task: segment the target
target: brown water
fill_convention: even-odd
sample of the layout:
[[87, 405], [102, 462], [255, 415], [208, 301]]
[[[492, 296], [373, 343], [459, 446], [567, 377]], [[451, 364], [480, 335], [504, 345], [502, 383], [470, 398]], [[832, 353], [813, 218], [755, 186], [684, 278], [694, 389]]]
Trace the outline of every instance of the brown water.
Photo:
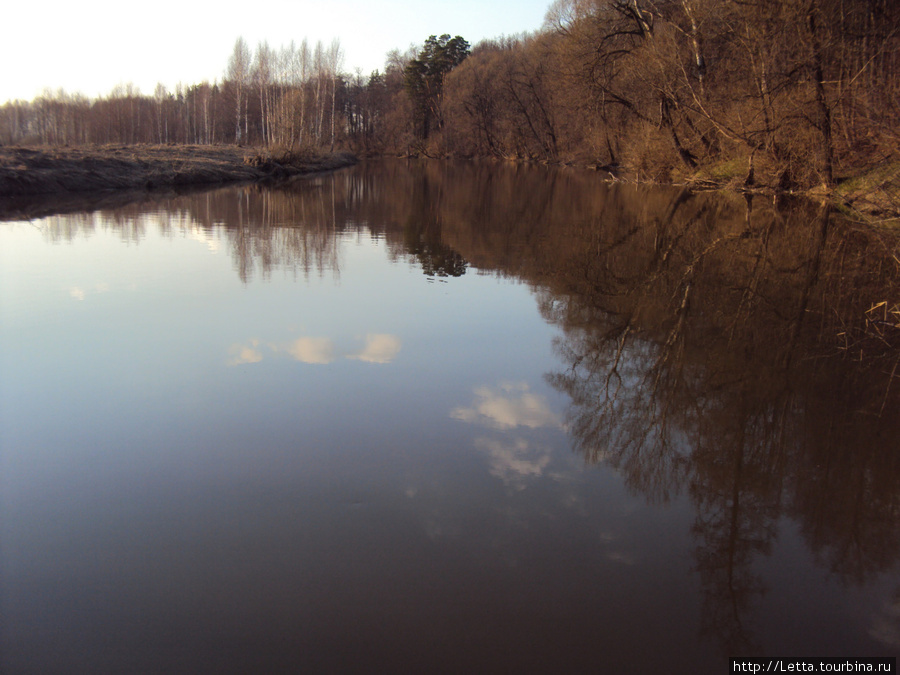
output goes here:
[[900, 348], [898, 244], [811, 206], [604, 183], [593, 173], [491, 165], [381, 162], [272, 189], [249, 187], [146, 198], [140, 203], [0, 224], [0, 668], [4, 673], [245, 672], [544, 672], [725, 673], [730, 655], [895, 656], [900, 649]]

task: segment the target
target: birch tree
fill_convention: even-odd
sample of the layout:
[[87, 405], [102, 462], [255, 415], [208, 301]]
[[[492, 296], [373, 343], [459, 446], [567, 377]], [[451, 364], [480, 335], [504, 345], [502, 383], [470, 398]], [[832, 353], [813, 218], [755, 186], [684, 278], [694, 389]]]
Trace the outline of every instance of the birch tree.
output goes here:
[[322, 82], [324, 78], [324, 62], [325, 58], [323, 45], [321, 41], [317, 41], [314, 51], [313, 58], [313, 69], [315, 73], [316, 84], [315, 87], [315, 115], [314, 132], [316, 146], [320, 145], [323, 110], [321, 95]]
[[343, 63], [343, 54], [339, 39], [335, 38], [332, 42], [328, 51], [327, 60], [327, 66], [330, 74], [331, 82], [331, 132], [330, 151], [334, 151], [335, 142], [336, 92], [338, 76]]
[[263, 41], [257, 45], [252, 74], [252, 78], [256, 86], [260, 104], [260, 133], [264, 144], [269, 145], [271, 140], [271, 102], [269, 98], [273, 64], [273, 53], [267, 42]]
[[246, 89], [250, 78], [251, 58], [249, 48], [242, 37], [238, 37], [235, 43], [233, 51], [229, 61], [226, 78], [233, 84], [235, 95], [235, 143], [240, 143], [242, 139], [241, 121], [243, 115], [244, 123], [244, 136], [247, 132], [246, 107]]

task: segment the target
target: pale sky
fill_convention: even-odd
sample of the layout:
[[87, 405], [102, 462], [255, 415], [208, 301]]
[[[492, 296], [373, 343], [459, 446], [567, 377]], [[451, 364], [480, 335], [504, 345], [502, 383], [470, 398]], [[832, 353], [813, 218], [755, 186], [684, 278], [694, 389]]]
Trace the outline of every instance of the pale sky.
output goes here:
[[95, 97], [108, 94], [116, 85], [131, 82], [150, 95], [159, 81], [172, 91], [177, 83], [191, 84], [221, 79], [237, 37], [242, 35], [252, 49], [264, 39], [274, 48], [307, 38], [312, 46], [318, 39], [328, 45], [334, 37], [340, 39], [344, 54], [344, 72], [353, 73], [359, 67], [364, 75], [383, 67], [386, 53], [395, 48], [405, 51], [410, 44], [421, 44], [430, 35], [460, 35], [474, 45], [481, 39], [539, 29], [551, 0], [332, 0], [201, 1], [193, 0], [159, 0], [148, 2], [129, 2], [101, 0], [15, 0], [6, 3], [2, 13], [4, 27], [0, 50], [0, 103], [15, 99], [31, 100], [46, 88]]

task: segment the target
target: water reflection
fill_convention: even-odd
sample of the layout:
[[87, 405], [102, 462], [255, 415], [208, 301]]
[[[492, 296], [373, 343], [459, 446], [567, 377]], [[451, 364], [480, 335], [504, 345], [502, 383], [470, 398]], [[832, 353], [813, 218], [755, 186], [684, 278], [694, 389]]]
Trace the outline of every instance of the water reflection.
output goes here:
[[259, 348], [260, 343], [258, 339], [254, 338], [247, 344], [234, 344], [229, 349], [229, 354], [228, 365], [235, 366], [244, 364], [257, 363], [263, 360], [263, 355]]
[[264, 353], [274, 356], [285, 355], [296, 361], [307, 364], [327, 365], [339, 358], [343, 358], [377, 364], [387, 364], [392, 362], [400, 352], [402, 344], [399, 337], [391, 334], [374, 334], [370, 333], [356, 340], [363, 343], [359, 349], [345, 353], [339, 352], [333, 339], [326, 337], [303, 336], [285, 343], [262, 344], [258, 338], [252, 338], [246, 342], [233, 344], [228, 349], [227, 365], [236, 366], [261, 362], [264, 358]]
[[301, 337], [288, 344], [276, 349], [283, 351], [299, 362], [310, 364], [330, 364], [334, 359], [334, 344], [329, 338], [317, 337]]
[[381, 364], [385, 364], [389, 363], [395, 359], [400, 351], [401, 347], [401, 340], [397, 336], [386, 334], [368, 334], [365, 338], [365, 345], [360, 351], [352, 354], [348, 354], [347, 358], [359, 360], [371, 363]]
[[488, 429], [506, 433], [492, 436], [477, 436], [474, 441], [474, 446], [488, 457], [490, 474], [499, 479], [510, 489], [522, 490], [544, 475], [551, 463], [551, 450], [534, 438], [525, 438], [516, 433], [516, 429], [547, 429], [561, 431], [565, 428], [558, 414], [552, 410], [545, 398], [531, 391], [527, 382], [516, 383], [502, 383], [498, 387], [482, 386], [475, 388], [473, 401], [467, 406], [458, 406], [451, 410], [450, 417], [456, 420]]
[[[564, 330], [555, 348], [565, 367], [546, 377], [572, 400], [566, 424], [577, 450], [588, 460], [613, 462], [633, 489], [655, 501], [688, 487], [706, 512], [708, 495], [750, 491], [779, 514], [786, 509], [803, 518], [809, 543], [833, 571], [857, 580], [896, 559], [898, 474], [897, 455], [900, 346], [898, 245], [894, 235], [857, 228], [808, 203], [780, 206], [721, 195], [693, 195], [674, 189], [601, 184], [592, 175], [521, 167], [500, 171], [490, 164], [373, 163], [277, 189], [250, 187], [176, 197], [156, 202], [150, 215], [145, 203], [79, 216], [51, 217], [42, 224], [52, 241], [88, 236], [98, 227], [112, 227], [134, 241], [151, 223], [165, 233], [185, 232], [216, 250], [224, 237], [241, 280], [285, 269], [316, 275], [340, 271], [339, 235], [366, 232], [386, 240], [394, 257], [417, 260], [426, 275], [458, 277], [471, 267], [532, 285], [543, 316]], [[557, 424], [523, 383], [479, 387], [471, 404], [452, 411], [456, 419], [481, 419], [500, 428]], [[327, 363], [338, 357], [331, 337], [303, 336], [281, 345], [263, 345], [256, 337], [230, 349], [233, 362], [259, 362], [266, 348], [308, 363]], [[370, 333], [358, 351], [343, 356], [376, 363], [390, 362], [400, 350], [399, 337]], [[92, 289], [72, 288], [74, 298], [108, 290], [102, 283]], [[879, 527], [867, 536], [851, 528]]]
[[506, 382], [495, 389], [485, 385], [474, 389], [475, 399], [469, 407], [458, 407], [451, 411], [451, 417], [465, 422], [482, 424], [497, 429], [512, 429], [518, 427], [536, 428], [545, 427], [561, 427], [561, 422], [542, 397], [529, 391], [529, 386], [525, 383], [512, 384]]
[[703, 586], [705, 629], [717, 635], [726, 654], [762, 653], [749, 617], [767, 587], [758, 562], [770, 553], [787, 515], [796, 520], [807, 544], [821, 564], [848, 584], [859, 584], [896, 566], [900, 526], [900, 465], [897, 442], [900, 420], [896, 387], [892, 387], [897, 361], [898, 327], [882, 324], [877, 333], [868, 328], [868, 316], [878, 297], [896, 297], [898, 266], [875, 256], [890, 241], [837, 226], [826, 211], [766, 211], [728, 219], [719, 204], [675, 194], [658, 224], [622, 209], [602, 227], [570, 232], [562, 255], [569, 273], [558, 274], [540, 295], [544, 315], [565, 329], [556, 349], [566, 368], [548, 375], [549, 382], [572, 398], [567, 422], [576, 448], [590, 461], [607, 461], [618, 469], [631, 489], [654, 501], [664, 501], [686, 489], [696, 509], [694, 565]]
[[475, 446], [489, 456], [490, 473], [501, 480], [508, 486], [520, 490], [525, 488], [531, 479], [541, 478], [551, 462], [550, 452], [544, 447], [533, 447], [529, 441], [521, 438], [510, 441], [484, 437], [480, 437], [475, 440]]
[[[455, 424], [478, 427], [474, 448], [484, 455], [490, 476], [517, 494], [553, 474], [551, 443], [528, 433], [566, 434], [578, 458], [614, 467], [629, 490], [657, 506], [687, 497], [693, 510], [690, 529], [692, 569], [701, 592], [702, 630], [727, 655], [766, 653], [759, 610], [773, 581], [764, 564], [789, 528], [795, 528], [816, 565], [848, 587], [859, 587], [895, 570], [900, 558], [900, 350], [898, 245], [895, 236], [854, 227], [813, 204], [779, 204], [719, 195], [693, 195], [674, 189], [601, 184], [590, 174], [490, 164], [369, 163], [330, 176], [270, 189], [247, 187], [171, 198], [112, 211], [41, 221], [49, 241], [72, 240], [111, 227], [126, 241], [140, 241], [151, 226], [168, 236], [190, 236], [217, 254], [227, 251], [242, 283], [283, 271], [311, 278], [341, 274], [345, 243], [363, 235], [385, 242], [393, 259], [414, 262], [426, 276], [456, 284], [473, 271], [530, 287], [544, 320], [560, 329], [554, 348], [559, 364], [544, 380], [569, 401], [562, 417], [530, 382], [485, 379], [444, 413]], [[231, 367], [250, 367], [272, 358], [322, 366], [348, 360], [389, 365], [406, 349], [398, 334], [375, 331], [350, 337], [295, 333], [274, 341], [252, 333], [231, 344], [222, 357]], [[900, 645], [900, 602], [896, 590], [868, 626], [870, 636], [891, 650]], [[428, 537], [437, 541], [455, 525], [429, 513]], [[100, 284], [68, 291], [77, 301], [107, 290]], [[619, 562], [634, 562], [628, 551], [615, 549]], [[452, 317], [464, 332], [469, 315]], [[418, 498], [418, 489], [410, 483], [405, 498]]]

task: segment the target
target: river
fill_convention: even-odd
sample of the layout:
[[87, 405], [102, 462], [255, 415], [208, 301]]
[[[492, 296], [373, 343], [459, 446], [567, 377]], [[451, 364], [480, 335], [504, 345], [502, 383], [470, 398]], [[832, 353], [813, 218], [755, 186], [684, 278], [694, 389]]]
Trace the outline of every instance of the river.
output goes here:
[[160, 193], [109, 205], [109, 197], [0, 223], [0, 668], [4, 673], [245, 672], [526, 672], [725, 673], [733, 656], [895, 656], [900, 649], [900, 251], [893, 236], [856, 226], [813, 204], [603, 182], [598, 173], [553, 168], [400, 160], [377, 162], [274, 187], [240, 186], [202, 192]]

